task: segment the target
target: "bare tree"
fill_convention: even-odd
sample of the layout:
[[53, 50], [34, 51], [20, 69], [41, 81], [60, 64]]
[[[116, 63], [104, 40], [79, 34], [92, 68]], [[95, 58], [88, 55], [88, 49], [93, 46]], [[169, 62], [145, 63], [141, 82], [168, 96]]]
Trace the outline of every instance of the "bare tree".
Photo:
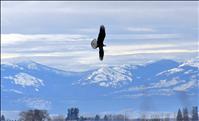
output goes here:
[[24, 111], [19, 114], [20, 118], [20, 121], [50, 121], [50, 117], [47, 111], [46, 110], [42, 110], [34, 109], [36, 110], [32, 110]]

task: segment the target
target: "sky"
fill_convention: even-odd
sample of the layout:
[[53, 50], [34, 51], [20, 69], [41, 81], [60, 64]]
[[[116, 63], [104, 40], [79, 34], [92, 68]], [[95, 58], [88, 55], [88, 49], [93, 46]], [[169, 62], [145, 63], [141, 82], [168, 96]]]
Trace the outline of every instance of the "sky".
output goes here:
[[[1, 5], [1, 58], [2, 62], [28, 59], [56, 68], [68, 71], [84, 71], [106, 65], [140, 64], [161, 59], [171, 59], [181, 61], [196, 57], [198, 52], [198, 9], [198, 2], [165, 2], [138, 2], [134, 1], [124, 2], [108, 1], [110, 2], [95, 1], [91, 2], [47, 1], [3, 1]], [[104, 61], [100, 61], [98, 55], [98, 50], [92, 49], [90, 42], [98, 36], [99, 28], [102, 24], [105, 26], [107, 34], [105, 40], [106, 47], [104, 47], [105, 53]]]

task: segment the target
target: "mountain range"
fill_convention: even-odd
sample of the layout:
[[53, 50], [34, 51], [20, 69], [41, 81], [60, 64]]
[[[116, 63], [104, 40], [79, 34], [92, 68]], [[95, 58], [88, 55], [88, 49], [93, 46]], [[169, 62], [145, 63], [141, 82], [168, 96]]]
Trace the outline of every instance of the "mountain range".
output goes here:
[[59, 113], [66, 114], [67, 108], [72, 107], [79, 107], [80, 111], [88, 113], [109, 112], [115, 112], [122, 110], [131, 109], [135, 111], [176, 111], [178, 107], [198, 105], [198, 97], [199, 87], [198, 89], [199, 65], [197, 57], [196, 59], [191, 59], [184, 62], [179, 62], [172, 60], [161, 60], [140, 65], [135, 65], [105, 66], [92, 70], [81, 72], [73, 72], [65, 71], [54, 68], [32, 61], [9, 62], [1, 64], [1, 110], [3, 111], [24, 110], [32, 108], [47, 109], [51, 113]]

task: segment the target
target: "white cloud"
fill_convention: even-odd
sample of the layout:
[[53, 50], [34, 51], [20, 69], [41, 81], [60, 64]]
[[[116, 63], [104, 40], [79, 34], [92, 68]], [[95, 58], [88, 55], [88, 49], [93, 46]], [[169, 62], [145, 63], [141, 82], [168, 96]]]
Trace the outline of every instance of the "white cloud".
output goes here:
[[[78, 59], [76, 61], [82, 64], [87, 64], [96, 63], [98, 54], [97, 50], [94, 50], [90, 48], [90, 42], [91, 38], [89, 36], [83, 35], [74, 35], [54, 34], [2, 34], [2, 59], [14, 58], [19, 57], [67, 57], [72, 56]], [[154, 54], [181, 53], [190, 53], [199, 52], [193, 48], [194, 49], [179, 48], [184, 45], [172, 43], [165, 43], [143, 44], [136, 44], [129, 45], [128, 43], [124, 43], [119, 45], [111, 44], [104, 48], [105, 50], [105, 56], [118, 56], [129, 55], [150, 54]], [[162, 35], [145, 34], [141, 35], [135, 35], [135, 37], [137, 36], [143, 38], [148, 38], [156, 36], [168, 37], [171, 35]], [[115, 34], [113, 35], [109, 35], [114, 38], [121, 39], [124, 35], [119, 35]], [[112, 37], [107, 37], [108, 40]], [[129, 38], [128, 34], [126, 37]], [[86, 56], [83, 55], [88, 55]]]
[[79, 30], [80, 32], [89, 33], [95, 33], [95, 34], [99, 32], [99, 29], [97, 28], [80, 28]]
[[33, 41], [34, 42], [49, 41], [47, 42], [52, 41], [57, 42], [62, 41], [66, 41], [64, 42], [71, 41], [84, 41], [86, 40], [84, 39], [89, 40], [87, 39], [88, 37], [84, 35], [66, 34], [2, 34], [1, 37], [1, 41], [2, 45], [5, 45], [3, 46], [10, 44], [19, 44], [23, 42], [29, 42]]
[[[106, 49], [107, 51], [106, 55], [111, 55], [115, 56], [124, 55], [132, 55], [147, 54], [165, 54], [180, 53], [195, 53], [199, 52], [199, 50], [193, 49], [192, 50], [188, 49], [177, 49], [177, 46], [176, 49], [172, 49], [166, 48], [165, 50], [164, 45], [163, 43], [162, 48], [160, 45], [159, 47], [155, 45], [151, 45], [151, 46], [142, 50], [141, 47], [146, 45], [137, 45], [137, 47], [133, 46], [128, 46], [128, 44], [125, 48], [125, 46], [121, 47], [117, 47], [119, 48], [113, 46], [111, 47], [107, 47], [107, 50], [105, 47], [105, 51]], [[137, 49], [135, 48], [141, 48], [139, 49], [135, 50]], [[149, 48], [151, 49], [148, 49]]]
[[7, 92], [13, 92], [17, 94], [22, 94], [24, 93], [20, 91], [15, 89], [2, 89], [2, 91]]
[[148, 33], [144, 34], [117, 34], [111, 35], [113, 34], [107, 35], [107, 38], [110, 38], [112, 40], [116, 40], [120, 39], [125, 40], [129, 39], [136, 40], [138, 39], [143, 40], [158, 39], [176, 39], [181, 37], [181, 35], [177, 34], [157, 34], [159, 33], [151, 34]]
[[13, 58], [20, 57], [20, 54], [10, 53], [1, 53], [1, 59], [8, 59]]
[[139, 27], [141, 28], [135, 27], [128, 27], [127, 30], [131, 32], [155, 32], [156, 30], [152, 28], [147, 28], [141, 27], [143, 28]]
[[[24, 58], [36, 61], [65, 70], [73, 69], [88, 68], [96, 66], [100, 66], [101, 63], [105, 64], [111, 64], [138, 63], [151, 59], [152, 60], [164, 58], [170, 58], [174, 59], [179, 58], [188, 58], [198, 52], [197, 45], [189, 45], [186, 43], [193, 43], [197, 41], [196, 34], [192, 32], [197, 24], [197, 5], [193, 2], [145, 2], [106, 2], [106, 3], [95, 1], [97, 2], [72, 2], [68, 1], [48, 2], [35, 1], [35, 2], [4, 2], [2, 4], [2, 28], [1, 43], [2, 49], [1, 56], [1, 60]], [[100, 24], [105, 24], [107, 34], [105, 42], [108, 45], [105, 48], [105, 58], [102, 63], [98, 58], [98, 50], [92, 50], [90, 47], [90, 41], [98, 35]]]

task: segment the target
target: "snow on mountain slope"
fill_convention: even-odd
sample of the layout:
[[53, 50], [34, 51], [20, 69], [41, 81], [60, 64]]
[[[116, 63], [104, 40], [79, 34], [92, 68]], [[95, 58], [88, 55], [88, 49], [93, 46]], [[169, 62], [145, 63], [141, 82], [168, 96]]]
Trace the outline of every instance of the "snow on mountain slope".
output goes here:
[[[1, 79], [2, 109], [22, 110], [29, 108], [35, 108], [35, 106], [42, 105], [42, 103], [46, 103], [45, 107], [49, 107], [56, 111], [63, 111], [63, 106], [77, 105], [80, 107], [84, 107], [85, 105], [89, 108], [97, 107], [95, 108], [109, 107], [111, 110], [111, 105], [118, 106], [134, 106], [146, 99], [146, 97], [155, 98], [159, 98], [152, 103], [157, 103], [168, 104], [168, 99], [178, 103], [172, 103], [172, 105], [179, 104], [179, 97], [177, 94], [184, 93], [192, 98], [194, 98], [198, 91], [198, 68], [192, 65], [197, 63], [192, 61], [192, 64], [185, 64], [171, 60], [161, 60], [155, 62], [144, 64], [146, 65], [136, 65], [104, 66], [97, 69], [84, 72], [68, 72], [49, 67], [35, 62], [30, 61], [2, 64], [1, 65]], [[122, 98], [122, 100], [117, 100], [118, 98]], [[172, 96], [172, 98], [168, 98], [168, 96]], [[132, 103], [132, 96], [134, 100]]]
[[[188, 64], [186, 60], [186, 62], [177, 64], [172, 67], [164, 69], [160, 70], [162, 71], [157, 71], [157, 73], [153, 73], [152, 75], [147, 75], [144, 73], [150, 73], [147, 71], [147, 66], [152, 66], [149, 64], [150, 65], [145, 65], [145, 67], [142, 71], [142, 77], [141, 75], [142, 80], [136, 79], [139, 74], [137, 69], [132, 72], [136, 72], [134, 73], [133, 73], [135, 78], [133, 82], [135, 84], [125, 88], [121, 89], [114, 92], [111, 94], [117, 95], [121, 95], [125, 97], [134, 97], [146, 95], [150, 96], [155, 95], [174, 95], [178, 93], [182, 93], [193, 94], [197, 95], [197, 92], [199, 85], [198, 86], [199, 72], [198, 67], [194, 66], [198, 64], [198, 61], [188, 61], [188, 62], [192, 62]], [[155, 65], [154, 66], [149, 68], [151, 69], [155, 67], [158, 68], [156, 64], [157, 62], [151, 64]], [[150, 94], [143, 94], [142, 92], [148, 93]], [[162, 66], [166, 66], [163, 63]], [[141, 83], [135, 83], [137, 82], [143, 82]], [[138, 68], [142, 68], [144, 67], [140, 67]], [[143, 77], [146, 76], [146, 78]]]
[[37, 78], [30, 75], [26, 73], [19, 73], [13, 76], [3, 77], [3, 78], [7, 79], [12, 80], [15, 84], [20, 85], [24, 87], [27, 86], [31, 86], [35, 87], [44, 86], [43, 80]]
[[199, 57], [195, 57], [197, 58], [193, 58], [184, 62], [184, 63], [180, 65], [180, 67], [185, 66], [190, 66], [199, 68]]
[[132, 82], [133, 80], [133, 76], [129, 69], [128, 68], [124, 66], [110, 67], [105, 66], [103, 67], [102, 67], [89, 74], [89, 75], [79, 81], [78, 83], [84, 85], [95, 84], [104, 87], [112, 87], [116, 88], [117, 87], [121, 87], [123, 85], [127, 85], [127, 84]]
[[194, 75], [198, 75], [199, 67], [199, 61], [195, 59], [190, 59], [192, 60], [188, 60], [184, 62], [178, 66], [174, 68], [172, 68], [168, 70], [163, 71], [157, 74], [156, 76], [166, 75], [167, 76], [181, 74], [189, 75], [190, 74]]
[[[58, 85], [61, 83], [71, 85], [72, 82], [70, 81], [76, 80], [76, 75], [78, 79], [78, 73], [72, 72], [67, 72], [53, 68], [31, 61], [21, 61], [19, 62], [5, 63], [1, 64], [1, 86], [3, 86], [3, 91], [7, 90], [5, 91], [9, 92], [8, 91], [11, 86], [13, 89], [13, 90], [22, 91], [27, 90], [31, 91], [28, 93], [34, 93], [34, 91], [38, 92], [47, 86], [46, 88], [50, 88], [52, 89], [57, 88], [52, 84], [54, 84], [59, 81]], [[64, 80], [67, 79], [68, 79], [68, 81]]]

